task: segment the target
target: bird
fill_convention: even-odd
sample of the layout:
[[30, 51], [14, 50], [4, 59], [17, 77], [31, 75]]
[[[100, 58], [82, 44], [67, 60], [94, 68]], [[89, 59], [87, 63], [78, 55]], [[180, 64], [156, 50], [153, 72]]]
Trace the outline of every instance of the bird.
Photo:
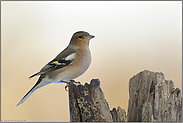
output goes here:
[[78, 77], [84, 73], [89, 67], [91, 62], [91, 55], [89, 47], [89, 43], [91, 39], [95, 37], [96, 36], [91, 35], [87, 32], [83, 31], [76, 31], [72, 36], [70, 42], [66, 48], [61, 52], [52, 60], [45, 65], [40, 71], [30, 76], [29, 78], [32, 78], [36, 76], [40, 75], [39, 78], [36, 83], [20, 101], [16, 106], [18, 106], [24, 102], [34, 91], [48, 84], [53, 83], [67, 83], [67, 84], [74, 81], [73, 79], [77, 78]]

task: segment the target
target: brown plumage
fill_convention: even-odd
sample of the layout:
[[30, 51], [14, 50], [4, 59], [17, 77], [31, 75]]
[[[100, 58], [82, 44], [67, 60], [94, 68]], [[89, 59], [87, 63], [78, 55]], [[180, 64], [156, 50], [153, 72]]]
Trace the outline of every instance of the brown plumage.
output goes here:
[[95, 37], [93, 36], [88, 33], [83, 31], [79, 31], [79, 32], [74, 33], [72, 37], [68, 46], [51, 61], [47, 64], [37, 73], [29, 77], [30, 78], [34, 77], [35, 76], [40, 75], [40, 76], [37, 82], [32, 88], [22, 99], [17, 105], [21, 104], [36, 90], [41, 87], [46, 85], [50, 83], [57, 83], [61, 81], [65, 81], [67, 82], [71, 80], [76, 78], [84, 73], [88, 68], [91, 62], [91, 56], [89, 46], [89, 40]]

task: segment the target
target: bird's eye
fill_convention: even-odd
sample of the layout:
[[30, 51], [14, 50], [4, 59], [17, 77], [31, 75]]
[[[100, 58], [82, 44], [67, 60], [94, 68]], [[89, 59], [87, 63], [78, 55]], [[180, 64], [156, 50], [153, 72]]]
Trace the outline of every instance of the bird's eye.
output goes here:
[[85, 38], [83, 36], [79, 36], [79, 38]]

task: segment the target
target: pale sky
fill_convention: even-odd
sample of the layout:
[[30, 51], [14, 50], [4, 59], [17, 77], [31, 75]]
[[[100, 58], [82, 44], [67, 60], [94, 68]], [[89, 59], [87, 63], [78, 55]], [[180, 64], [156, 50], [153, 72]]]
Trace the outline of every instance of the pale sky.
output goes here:
[[1, 6], [1, 66], [1, 121], [10, 120], [16, 121], [39, 122], [68, 122], [70, 118], [69, 113], [68, 93], [64, 90], [65, 84], [50, 84], [37, 90], [22, 104], [17, 107], [15, 106], [20, 100], [32, 87], [36, 82], [38, 77], [29, 80], [28, 77], [37, 72], [47, 63], [51, 60], [68, 45], [71, 37], [76, 31], [86, 31], [95, 36], [90, 43], [90, 48], [92, 55], [92, 62], [88, 70], [81, 76], [74, 80], [83, 83], [88, 82], [92, 79], [97, 78], [101, 81], [101, 88], [109, 105], [110, 109], [119, 106], [127, 111], [129, 90], [128, 85], [129, 79], [138, 73], [146, 69], [152, 71], [159, 72], [163, 72], [166, 80], [172, 80], [177, 88], [182, 89], [182, 1], [148, 1], [142, 2], [128, 1], [68, 1], [46, 2], [29, 2], [25, 1], [21, 2], [2, 1]]

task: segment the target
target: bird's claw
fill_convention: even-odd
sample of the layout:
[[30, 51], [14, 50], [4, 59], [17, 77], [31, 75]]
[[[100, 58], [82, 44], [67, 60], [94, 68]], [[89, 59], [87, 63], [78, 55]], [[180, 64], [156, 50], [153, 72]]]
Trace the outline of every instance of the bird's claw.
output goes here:
[[65, 90], [68, 91], [67, 88], [69, 87], [70, 83], [75, 83], [81, 85], [81, 83], [79, 82], [74, 81], [76, 80], [70, 80], [70, 82], [60, 80], [60, 82], [66, 83], [68, 85], [65, 86]]
[[68, 91], [67, 89], [69, 86], [69, 85], [68, 83], [65, 87], [65, 90]]

